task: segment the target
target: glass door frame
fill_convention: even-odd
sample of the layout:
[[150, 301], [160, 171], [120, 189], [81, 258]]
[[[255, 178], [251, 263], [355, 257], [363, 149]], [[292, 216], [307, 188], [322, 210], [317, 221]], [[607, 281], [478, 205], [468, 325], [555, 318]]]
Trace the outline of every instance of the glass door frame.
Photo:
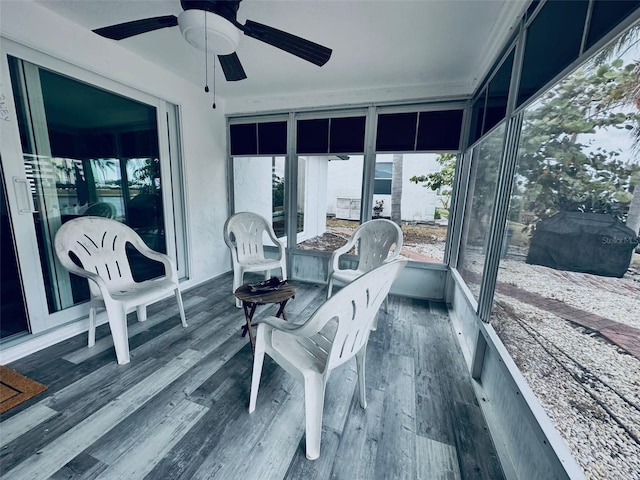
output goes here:
[[[2, 37], [0, 44], [0, 79], [1, 91], [8, 118], [1, 119], [0, 138], [1, 149], [0, 156], [5, 175], [8, 206], [15, 234], [18, 262], [31, 332], [37, 334], [89, 315], [87, 302], [53, 313], [49, 313], [33, 217], [33, 203], [26, 178], [26, 174], [9, 69], [8, 55], [12, 56], [65, 76], [154, 107], [156, 112], [161, 177], [165, 178], [162, 201], [164, 207], [167, 251], [179, 260], [179, 277], [185, 277], [187, 272], [182, 233], [176, 236], [175, 221], [182, 223], [182, 215], [176, 215], [174, 202], [182, 203], [180, 199], [183, 193], [181, 178], [176, 181], [172, 174], [178, 166], [181, 153], [177, 123], [170, 125], [170, 120], [177, 120], [178, 115], [177, 108], [167, 102], [106, 77], [66, 62]], [[170, 146], [170, 139], [179, 144]], [[173, 191], [177, 186], [180, 191]]]

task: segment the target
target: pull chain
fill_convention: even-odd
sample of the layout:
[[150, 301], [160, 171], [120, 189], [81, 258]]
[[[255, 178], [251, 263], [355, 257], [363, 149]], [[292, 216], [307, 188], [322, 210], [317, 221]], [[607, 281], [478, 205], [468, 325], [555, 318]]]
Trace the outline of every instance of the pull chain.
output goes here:
[[[203, 12], [205, 16], [204, 18], [205, 34], [205, 85], [204, 89], [205, 93], [209, 93], [208, 78], [208, 40], [207, 17], [207, 13]], [[212, 108], [214, 109], [216, 108], [215, 97], [215, 58], [214, 56], [213, 85], [213, 103]]]
[[215, 109], [216, 109], [215, 95], [216, 79], [216, 66], [215, 57], [214, 55], [213, 70], [213, 103], [212, 108]]
[[202, 12], [204, 13], [205, 37], [205, 85], [204, 89], [205, 93], [209, 93], [208, 78], [208, 38], [207, 19], [206, 12]]

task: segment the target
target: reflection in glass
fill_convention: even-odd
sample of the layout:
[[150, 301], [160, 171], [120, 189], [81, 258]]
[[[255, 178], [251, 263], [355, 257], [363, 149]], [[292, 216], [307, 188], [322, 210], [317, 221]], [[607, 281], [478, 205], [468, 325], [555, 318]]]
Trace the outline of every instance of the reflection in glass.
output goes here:
[[465, 212], [463, 222], [462, 239], [457, 268], [477, 300], [479, 292], [485, 260], [489, 232], [495, 200], [497, 183], [505, 129], [504, 122], [477, 145], [472, 151], [471, 166]]
[[636, 412], [639, 404], [640, 360], [625, 345], [624, 338], [637, 338], [640, 327], [640, 253], [632, 253], [640, 226], [640, 183], [638, 86], [640, 69], [640, 44], [637, 25], [583, 66], [552, 87], [525, 110], [505, 236], [497, 277], [491, 324], [581, 467], [596, 479], [634, 478], [638, 471], [640, 419]]
[[[88, 281], [69, 274], [57, 264], [53, 247], [55, 235], [61, 224], [78, 216], [95, 215], [116, 219], [133, 227], [151, 248], [166, 253], [156, 113], [155, 108], [46, 70], [10, 56], [9, 63], [23, 153], [24, 165], [33, 201], [33, 214], [49, 311], [56, 312], [88, 299]], [[163, 273], [161, 264], [131, 256], [134, 279], [139, 280], [153, 278]]]

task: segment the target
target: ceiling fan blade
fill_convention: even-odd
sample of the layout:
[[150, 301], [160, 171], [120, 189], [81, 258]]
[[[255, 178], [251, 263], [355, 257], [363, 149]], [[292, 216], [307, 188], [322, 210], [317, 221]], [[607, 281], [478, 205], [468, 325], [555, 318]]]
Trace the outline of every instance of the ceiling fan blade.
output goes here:
[[178, 26], [177, 16], [172, 15], [163, 16], [137, 20], [95, 29], [92, 31], [104, 37], [115, 40], [120, 40], [140, 34], [168, 27]]
[[244, 26], [239, 24], [239, 28], [247, 35], [258, 40], [262, 41], [275, 47], [297, 56], [318, 66], [323, 66], [329, 59], [332, 53], [331, 49], [294, 35], [250, 20], [247, 20]]
[[227, 81], [237, 81], [242, 80], [247, 78], [246, 74], [239, 59], [239, 58], [235, 52], [227, 55], [217, 55], [224, 74]]

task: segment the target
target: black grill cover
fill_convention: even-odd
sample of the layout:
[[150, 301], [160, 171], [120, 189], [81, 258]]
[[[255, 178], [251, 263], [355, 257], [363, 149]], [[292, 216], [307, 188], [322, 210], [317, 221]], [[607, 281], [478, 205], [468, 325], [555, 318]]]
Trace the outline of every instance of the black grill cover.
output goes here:
[[629, 266], [633, 252], [639, 241], [634, 232], [614, 217], [606, 214], [571, 212], [561, 212], [538, 223], [532, 237], [526, 263], [546, 266], [560, 270], [590, 273], [603, 276], [622, 277]]

